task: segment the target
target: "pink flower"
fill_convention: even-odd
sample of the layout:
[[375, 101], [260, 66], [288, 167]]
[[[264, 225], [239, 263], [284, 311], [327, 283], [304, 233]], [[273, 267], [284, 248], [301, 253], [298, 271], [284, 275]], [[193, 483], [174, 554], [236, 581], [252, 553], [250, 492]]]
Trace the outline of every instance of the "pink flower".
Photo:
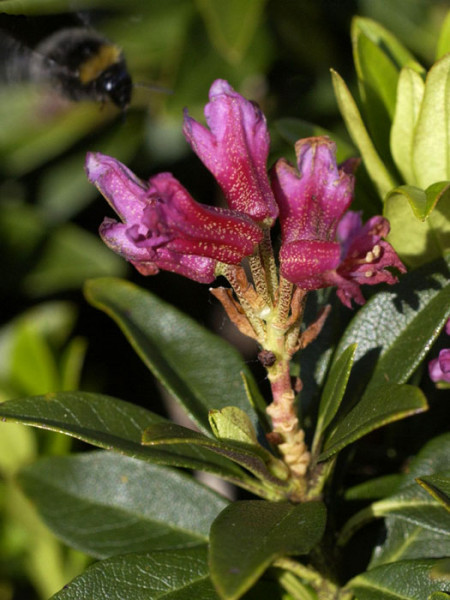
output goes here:
[[431, 360], [428, 365], [429, 375], [433, 382], [446, 382], [450, 383], [450, 348], [440, 350], [438, 358]]
[[146, 182], [140, 180], [126, 167], [117, 160], [99, 153], [87, 153], [86, 168], [89, 181], [95, 184], [121, 219], [121, 223], [109, 218], [105, 219], [100, 227], [100, 235], [106, 244], [129, 261], [144, 275], [154, 275], [161, 269], [175, 272], [200, 282], [209, 283], [214, 280], [217, 263], [239, 264], [244, 256], [251, 254], [262, 237], [262, 231], [250, 218], [235, 211], [205, 206], [196, 202], [182, 185], [169, 173], [161, 173], [151, 178]]
[[209, 96], [210, 101], [206, 106], [204, 112], [209, 129], [185, 114], [184, 135], [198, 156], [215, 177], [223, 191], [230, 208], [244, 213], [250, 216], [256, 221], [271, 225], [278, 215], [278, 210], [270, 187], [266, 166], [269, 149], [269, 136], [264, 115], [257, 106], [240, 95], [226, 81], [218, 79], [211, 85]]
[[385, 282], [391, 284], [398, 280], [385, 268], [394, 267], [403, 272], [405, 268], [390, 245], [381, 239], [390, 231], [388, 221], [382, 217], [374, 217], [362, 226], [360, 213], [346, 212], [352, 200], [354, 179], [344, 168], [338, 169], [335, 157], [335, 144], [326, 137], [301, 139], [296, 145], [298, 171], [282, 159], [276, 163], [272, 176], [272, 188], [279, 206], [282, 235], [282, 244], [280, 252], [280, 266], [283, 276], [303, 289], [308, 290], [337, 285], [337, 295], [345, 305], [351, 307], [352, 299], [359, 304], [365, 303], [359, 285]]

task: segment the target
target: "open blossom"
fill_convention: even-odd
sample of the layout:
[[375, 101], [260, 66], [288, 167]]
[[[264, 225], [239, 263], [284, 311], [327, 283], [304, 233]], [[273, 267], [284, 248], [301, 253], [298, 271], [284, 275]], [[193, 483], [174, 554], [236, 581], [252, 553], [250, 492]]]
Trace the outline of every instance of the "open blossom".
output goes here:
[[215, 177], [224, 192], [229, 207], [249, 215], [258, 222], [264, 222], [271, 225], [278, 215], [278, 209], [270, 187], [266, 166], [269, 149], [269, 136], [264, 115], [257, 106], [240, 95], [226, 81], [218, 79], [212, 84], [209, 94], [209, 102], [206, 106], [204, 112], [209, 129], [185, 114], [184, 134], [198, 156]]
[[272, 174], [272, 187], [280, 209], [280, 219], [282, 234], [282, 244], [280, 252], [280, 267], [283, 276], [303, 289], [309, 290], [332, 286], [337, 286], [337, 295], [345, 305], [351, 307], [351, 300], [363, 305], [364, 301], [360, 288], [361, 284], [394, 283], [398, 280], [386, 267], [394, 267], [403, 272], [405, 268], [390, 245], [382, 239], [389, 233], [389, 222], [382, 217], [373, 217], [363, 226], [359, 213], [347, 211], [352, 199], [354, 182], [353, 177], [346, 169], [337, 167], [335, 156], [335, 144], [325, 136], [300, 140], [296, 145], [298, 171], [283, 159], [277, 161]]
[[120, 217], [121, 223], [107, 217], [100, 226], [100, 235], [106, 244], [129, 261], [144, 275], [154, 275], [161, 269], [175, 272], [200, 282], [209, 283], [214, 280], [217, 263], [239, 264], [244, 256], [251, 254], [262, 237], [262, 231], [250, 217], [231, 210], [205, 206], [196, 202], [182, 185], [169, 173], [161, 173], [151, 178], [146, 182], [140, 180], [126, 167], [117, 160], [99, 153], [88, 153], [86, 163], [86, 169], [89, 180], [94, 183]]

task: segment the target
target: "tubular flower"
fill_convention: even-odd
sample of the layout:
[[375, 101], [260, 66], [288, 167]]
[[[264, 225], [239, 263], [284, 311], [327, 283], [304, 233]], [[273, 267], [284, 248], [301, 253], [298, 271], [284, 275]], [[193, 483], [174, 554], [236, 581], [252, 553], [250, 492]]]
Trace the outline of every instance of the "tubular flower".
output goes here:
[[205, 107], [204, 112], [209, 129], [185, 114], [184, 134], [193, 149], [218, 182], [224, 193], [229, 207], [249, 215], [256, 221], [271, 225], [278, 215], [278, 209], [271, 190], [266, 168], [270, 140], [264, 115], [257, 106], [239, 95], [226, 81], [218, 79], [212, 84], [209, 94], [210, 101]]
[[433, 382], [445, 382], [450, 383], [450, 348], [440, 350], [439, 356], [435, 359], [431, 360], [428, 365], [429, 375]]
[[169, 173], [160, 173], [145, 182], [139, 179], [126, 167], [117, 160], [99, 153], [87, 153], [86, 170], [89, 181], [95, 185], [120, 217], [121, 223], [107, 217], [100, 226], [100, 235], [106, 244], [129, 261], [144, 275], [154, 275], [161, 269], [178, 273], [199, 282], [209, 283], [214, 280], [217, 263], [239, 264], [244, 256], [251, 254], [262, 238], [262, 231], [250, 218], [235, 211], [205, 206], [196, 202], [182, 185]]
[[282, 235], [282, 244], [280, 252], [280, 266], [282, 274], [286, 279], [306, 290], [318, 289], [323, 287], [337, 286], [337, 295], [345, 305], [351, 307], [351, 300], [363, 305], [364, 299], [360, 290], [360, 284], [375, 284], [381, 282], [394, 283], [398, 280], [385, 267], [395, 267], [401, 271], [406, 270], [389, 243], [381, 240], [389, 231], [389, 223], [382, 217], [373, 217], [363, 227], [359, 213], [346, 212], [352, 200], [354, 180], [345, 168], [338, 169], [335, 157], [335, 144], [326, 137], [301, 139], [296, 145], [298, 171], [282, 159], [277, 162], [272, 173], [272, 188], [279, 206]]

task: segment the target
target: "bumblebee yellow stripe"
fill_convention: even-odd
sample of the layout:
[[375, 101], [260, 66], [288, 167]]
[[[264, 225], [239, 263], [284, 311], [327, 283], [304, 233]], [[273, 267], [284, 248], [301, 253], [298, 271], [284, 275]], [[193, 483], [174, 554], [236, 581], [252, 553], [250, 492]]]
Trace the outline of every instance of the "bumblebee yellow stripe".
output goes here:
[[100, 46], [97, 53], [82, 63], [79, 68], [79, 79], [82, 84], [87, 84], [94, 80], [104, 71], [110, 66], [118, 61], [122, 51], [116, 46], [112, 44], [105, 44]]

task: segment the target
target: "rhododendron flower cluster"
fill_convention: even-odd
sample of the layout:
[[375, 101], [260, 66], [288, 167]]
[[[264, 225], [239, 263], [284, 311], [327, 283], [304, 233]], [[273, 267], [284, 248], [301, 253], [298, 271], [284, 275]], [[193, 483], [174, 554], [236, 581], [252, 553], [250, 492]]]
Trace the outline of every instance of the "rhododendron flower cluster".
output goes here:
[[121, 218], [122, 224], [106, 218], [100, 229], [101, 236], [110, 247], [131, 262], [144, 274], [155, 274], [162, 269], [176, 272], [200, 282], [213, 282], [218, 263], [237, 264], [245, 257], [254, 254], [263, 236], [263, 230], [271, 227], [279, 212], [282, 231], [282, 242], [279, 258], [281, 275], [306, 291], [335, 285], [341, 300], [349, 307], [352, 302], [365, 303], [359, 287], [363, 284], [396, 283], [396, 277], [386, 268], [393, 267], [404, 272], [404, 267], [389, 244], [382, 239], [389, 233], [389, 223], [382, 217], [374, 217], [362, 226], [360, 214], [347, 212], [353, 197], [354, 176], [336, 165], [335, 144], [326, 137], [302, 139], [296, 145], [298, 171], [282, 158], [274, 165], [270, 182], [266, 165], [269, 149], [269, 136], [265, 118], [257, 106], [240, 95], [225, 80], [216, 80], [210, 88], [209, 102], [205, 108], [207, 128], [185, 114], [184, 133], [191, 146], [222, 187], [229, 209], [208, 207], [197, 203], [183, 186], [169, 173], [159, 174], [144, 183], [115, 159], [96, 153], [88, 154], [86, 166], [89, 180], [95, 184]]
[[[297, 167], [280, 158], [268, 173], [269, 135], [264, 115], [257, 106], [240, 95], [224, 79], [213, 82], [205, 112], [207, 127], [185, 114], [184, 134], [192, 148], [220, 185], [228, 208], [215, 208], [198, 203], [171, 173], [160, 173], [143, 182], [118, 161], [98, 153], [89, 153], [85, 167], [90, 181], [96, 185], [120, 218], [120, 222], [106, 217], [99, 230], [105, 243], [129, 261], [144, 275], [154, 275], [161, 269], [175, 272], [200, 282], [210, 283], [220, 274], [227, 278], [232, 288], [215, 287], [212, 291], [240, 331], [256, 339], [262, 350], [258, 356], [267, 371], [274, 401], [266, 408], [273, 426], [268, 440], [276, 446], [297, 485], [292, 497], [302, 498], [305, 492], [304, 481], [311, 455], [304, 442], [304, 433], [295, 410], [295, 392], [291, 383], [289, 363], [294, 353], [308, 344], [317, 336], [330, 309], [325, 307], [305, 331], [301, 327], [306, 295], [309, 291], [332, 286], [337, 288], [337, 295], [346, 306], [365, 303], [360, 285], [397, 282], [391, 268], [403, 272], [405, 268], [385, 238], [389, 231], [389, 222], [381, 216], [374, 216], [363, 225], [360, 213], [349, 211], [353, 197], [354, 177], [349, 168], [351, 161], [339, 167], [336, 163], [336, 146], [327, 136], [299, 140], [296, 145]], [[281, 246], [277, 257], [272, 250], [271, 229], [279, 215], [281, 230]], [[248, 259], [251, 278], [240, 263]]]

